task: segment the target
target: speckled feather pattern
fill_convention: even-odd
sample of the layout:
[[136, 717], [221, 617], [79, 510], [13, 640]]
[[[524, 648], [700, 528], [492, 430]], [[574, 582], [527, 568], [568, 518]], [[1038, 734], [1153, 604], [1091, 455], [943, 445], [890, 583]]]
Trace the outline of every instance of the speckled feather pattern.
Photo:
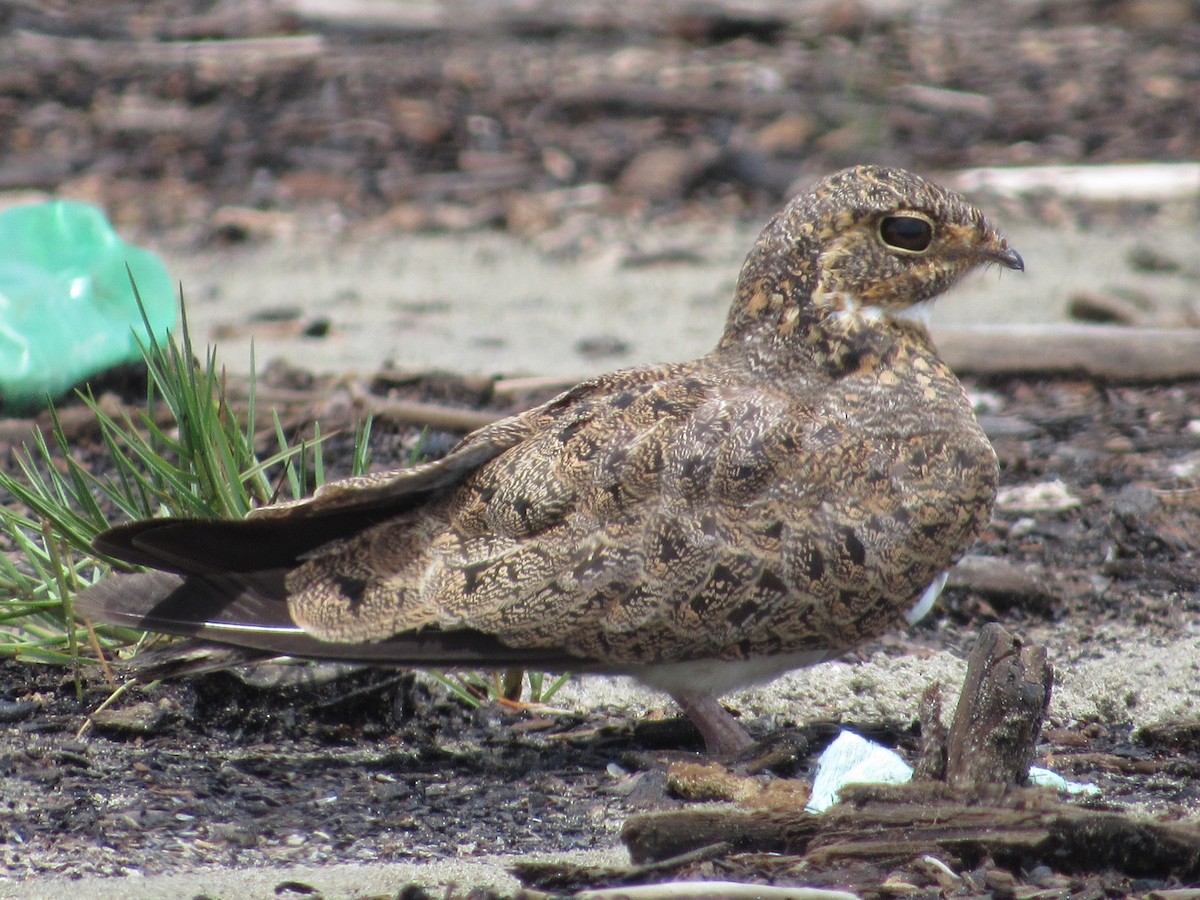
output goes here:
[[[304, 545], [280, 583], [291, 619], [339, 656], [339, 648], [401, 636], [464, 630], [579, 661], [578, 670], [633, 671], [676, 691], [680, 686], [653, 673], [706, 660], [748, 664], [769, 656], [789, 661], [837, 654], [896, 625], [928, 585], [960, 557], [988, 521], [997, 483], [997, 461], [960, 385], [939, 357], [913, 307], [933, 299], [969, 270], [992, 263], [1021, 268], [1020, 258], [965, 199], [900, 169], [860, 167], [837, 173], [796, 198], [766, 226], [743, 266], [724, 335], [714, 351], [692, 362], [624, 370], [585, 382], [542, 406], [476, 432], [442, 460], [414, 469], [350, 479], [324, 487], [310, 500], [258, 510], [251, 517], [280, 531], [336, 513], [341, 523], [363, 511], [363, 527], [343, 527], [334, 541]], [[883, 219], [901, 213], [930, 223], [930, 245], [916, 251], [891, 246], [880, 236]], [[188, 574], [186, 529], [174, 538], [137, 535], [138, 562], [171, 543], [171, 569]], [[197, 560], [198, 573], [220, 570], [221, 559]], [[105, 611], [85, 596], [84, 607], [102, 619]], [[738, 684], [736, 675], [719, 682], [722, 689]]]

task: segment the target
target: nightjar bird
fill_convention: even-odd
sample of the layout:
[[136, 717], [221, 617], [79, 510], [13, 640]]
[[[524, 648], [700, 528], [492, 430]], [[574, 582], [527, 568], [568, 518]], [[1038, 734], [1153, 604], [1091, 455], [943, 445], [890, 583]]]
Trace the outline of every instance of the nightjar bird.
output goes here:
[[838, 655], [928, 611], [952, 567], [988, 521], [997, 485], [997, 460], [958, 381], [937, 354], [926, 327], [932, 302], [964, 274], [990, 263], [1022, 271], [1023, 259], [965, 198], [901, 169], [862, 165], [833, 174], [795, 198], [765, 227], [743, 265], [725, 331], [714, 351], [691, 362], [632, 368], [588, 380], [536, 408], [475, 431], [438, 462], [329, 483], [309, 499], [257, 509], [242, 521], [155, 519], [120, 525], [95, 539], [98, 552], [153, 571], [113, 575], [78, 597], [75, 610], [88, 619], [241, 646], [261, 654], [415, 667], [523, 667], [628, 674], [671, 694], [698, 726], [711, 753], [725, 756], [746, 747], [750, 737], [717, 700], [723, 694]]

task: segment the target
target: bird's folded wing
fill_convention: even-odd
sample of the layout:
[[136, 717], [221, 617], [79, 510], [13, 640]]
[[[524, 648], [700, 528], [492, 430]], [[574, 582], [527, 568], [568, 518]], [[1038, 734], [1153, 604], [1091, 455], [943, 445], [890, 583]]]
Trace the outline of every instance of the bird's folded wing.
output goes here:
[[571, 412], [577, 403], [596, 393], [603, 393], [607, 380], [602, 377], [581, 383], [538, 407], [491, 424], [468, 435], [443, 458], [407, 469], [373, 473], [341, 479], [319, 487], [312, 497], [253, 510], [248, 518], [254, 520], [290, 520], [331, 516], [347, 510], [365, 512], [383, 508], [393, 514], [408, 505], [404, 501], [452, 486], [505, 451], [535, 435], [537, 427]]
[[487, 426], [468, 436], [444, 458], [411, 468], [352, 477], [325, 484], [310, 498], [253, 510], [245, 520], [206, 521], [190, 519], [164, 518], [137, 521], [118, 526], [96, 536], [92, 545], [98, 552], [127, 563], [181, 573], [248, 572], [290, 566], [316, 547], [359, 533], [373, 525], [422, 505], [438, 492], [449, 490], [498, 456], [528, 439], [541, 426], [567, 416], [580, 417], [579, 403], [607, 386], [604, 378], [583, 383], [532, 410]]
[[[74, 607], [77, 614], [91, 621], [196, 638], [205, 641], [226, 642], [258, 652], [250, 657], [279, 656], [412, 667], [499, 666], [537, 665], [549, 669], [589, 667], [586, 661], [556, 650], [511, 648], [492, 636], [469, 630], [446, 632], [433, 629], [396, 635], [382, 641], [341, 643], [318, 640], [293, 623], [284, 604], [271, 599], [272, 580], [281, 576], [262, 573], [251, 578], [215, 575], [182, 577], [160, 571], [113, 575], [79, 595]], [[226, 665], [248, 661], [234, 657]]]

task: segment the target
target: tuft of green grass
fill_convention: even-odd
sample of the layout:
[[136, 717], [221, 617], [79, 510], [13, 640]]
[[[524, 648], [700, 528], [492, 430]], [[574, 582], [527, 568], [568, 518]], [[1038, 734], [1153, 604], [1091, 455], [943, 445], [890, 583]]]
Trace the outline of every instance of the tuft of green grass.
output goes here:
[[[14, 451], [15, 474], [0, 473], [0, 488], [15, 500], [0, 510], [0, 656], [50, 663], [79, 665], [81, 643], [107, 650], [137, 642], [141, 633], [106, 626], [91, 632], [76, 624], [70, 608], [73, 595], [105, 575], [111, 563], [90, 549], [94, 536], [119, 521], [165, 515], [210, 518], [241, 518], [254, 506], [273, 501], [277, 493], [267, 473], [279, 466], [295, 499], [322, 482], [324, 470], [321, 436], [292, 446], [275, 416], [279, 451], [262, 460], [255, 454], [255, 393], [252, 375], [246, 416], [240, 418], [231, 406], [215, 353], [209, 349], [202, 365], [197, 363], [181, 296], [182, 322], [179, 341], [157, 342], [146, 322], [146, 341], [139, 341], [148, 375], [145, 406], [135, 412], [112, 412], [87, 390], [78, 394], [93, 416], [105, 453], [101, 471], [94, 471], [73, 451], [58, 411], [51, 405], [49, 437], [35, 430], [28, 444]], [[367, 469], [369, 421], [357, 432], [353, 458], [356, 473]]]
[[428, 674], [450, 693], [472, 709], [478, 708], [484, 704], [503, 700], [512, 703], [519, 702], [527, 682], [529, 695], [527, 703], [535, 705], [547, 704], [569, 678], [569, 674], [553, 675], [525, 671], [521, 669], [512, 669], [502, 672], [447, 672], [440, 670], [429, 670]]
[[[159, 516], [242, 518], [253, 507], [276, 501], [283, 486], [294, 500], [306, 496], [325, 481], [324, 437], [315, 423], [313, 439], [291, 443], [276, 413], [272, 418], [278, 451], [262, 460], [255, 454], [255, 380], [251, 374], [244, 416], [232, 406], [215, 352], [210, 348], [200, 362], [194, 352], [182, 294], [179, 336], [158, 342], [143, 314], [145, 340], [139, 342], [148, 375], [145, 405], [136, 411], [111, 411], [87, 389], [78, 394], [93, 416], [105, 453], [95, 470], [73, 450], [59, 414], [51, 405], [49, 436], [34, 430], [31, 444], [14, 451], [15, 474], [0, 472], [0, 492], [7, 492], [15, 502], [0, 507], [0, 657], [68, 666], [78, 671], [81, 663], [139, 643], [146, 636], [134, 630], [109, 626], [83, 628], [71, 614], [74, 594], [105, 576], [112, 562], [91, 550], [91, 539], [117, 522]], [[479, 673], [434, 674], [456, 696], [476, 707], [482, 699], [519, 698], [522, 680], [520, 672], [504, 677]], [[370, 464], [370, 419], [355, 430], [350, 474], [363, 474]], [[545, 675], [529, 673], [530, 700], [546, 703], [565, 678], [547, 684]], [[273, 485], [270, 473], [280, 472]]]

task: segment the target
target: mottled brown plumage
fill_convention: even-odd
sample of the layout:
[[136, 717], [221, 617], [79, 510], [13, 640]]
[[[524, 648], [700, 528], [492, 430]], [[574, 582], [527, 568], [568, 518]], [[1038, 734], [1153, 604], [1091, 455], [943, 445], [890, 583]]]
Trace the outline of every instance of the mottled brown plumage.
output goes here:
[[691, 362], [625, 370], [590, 380], [531, 411], [478, 430], [440, 462], [328, 484], [309, 500], [257, 510], [243, 523], [155, 520], [116, 528], [96, 540], [102, 552], [169, 572], [116, 576], [81, 596], [77, 608], [89, 617], [301, 656], [421, 665], [521, 664], [631, 674], [672, 693], [701, 727], [712, 751], [729, 752], [746, 742], [745, 734], [714, 700], [722, 692], [839, 654], [901, 622], [919, 597], [931, 602], [946, 572], [988, 520], [997, 480], [997, 461], [957, 380], [938, 357], [924, 325], [928, 302], [971, 269], [993, 263], [1020, 270], [1022, 260], [965, 199], [899, 169], [861, 167], [837, 173], [796, 198], [765, 228], [744, 264], [724, 335], [714, 352]]

